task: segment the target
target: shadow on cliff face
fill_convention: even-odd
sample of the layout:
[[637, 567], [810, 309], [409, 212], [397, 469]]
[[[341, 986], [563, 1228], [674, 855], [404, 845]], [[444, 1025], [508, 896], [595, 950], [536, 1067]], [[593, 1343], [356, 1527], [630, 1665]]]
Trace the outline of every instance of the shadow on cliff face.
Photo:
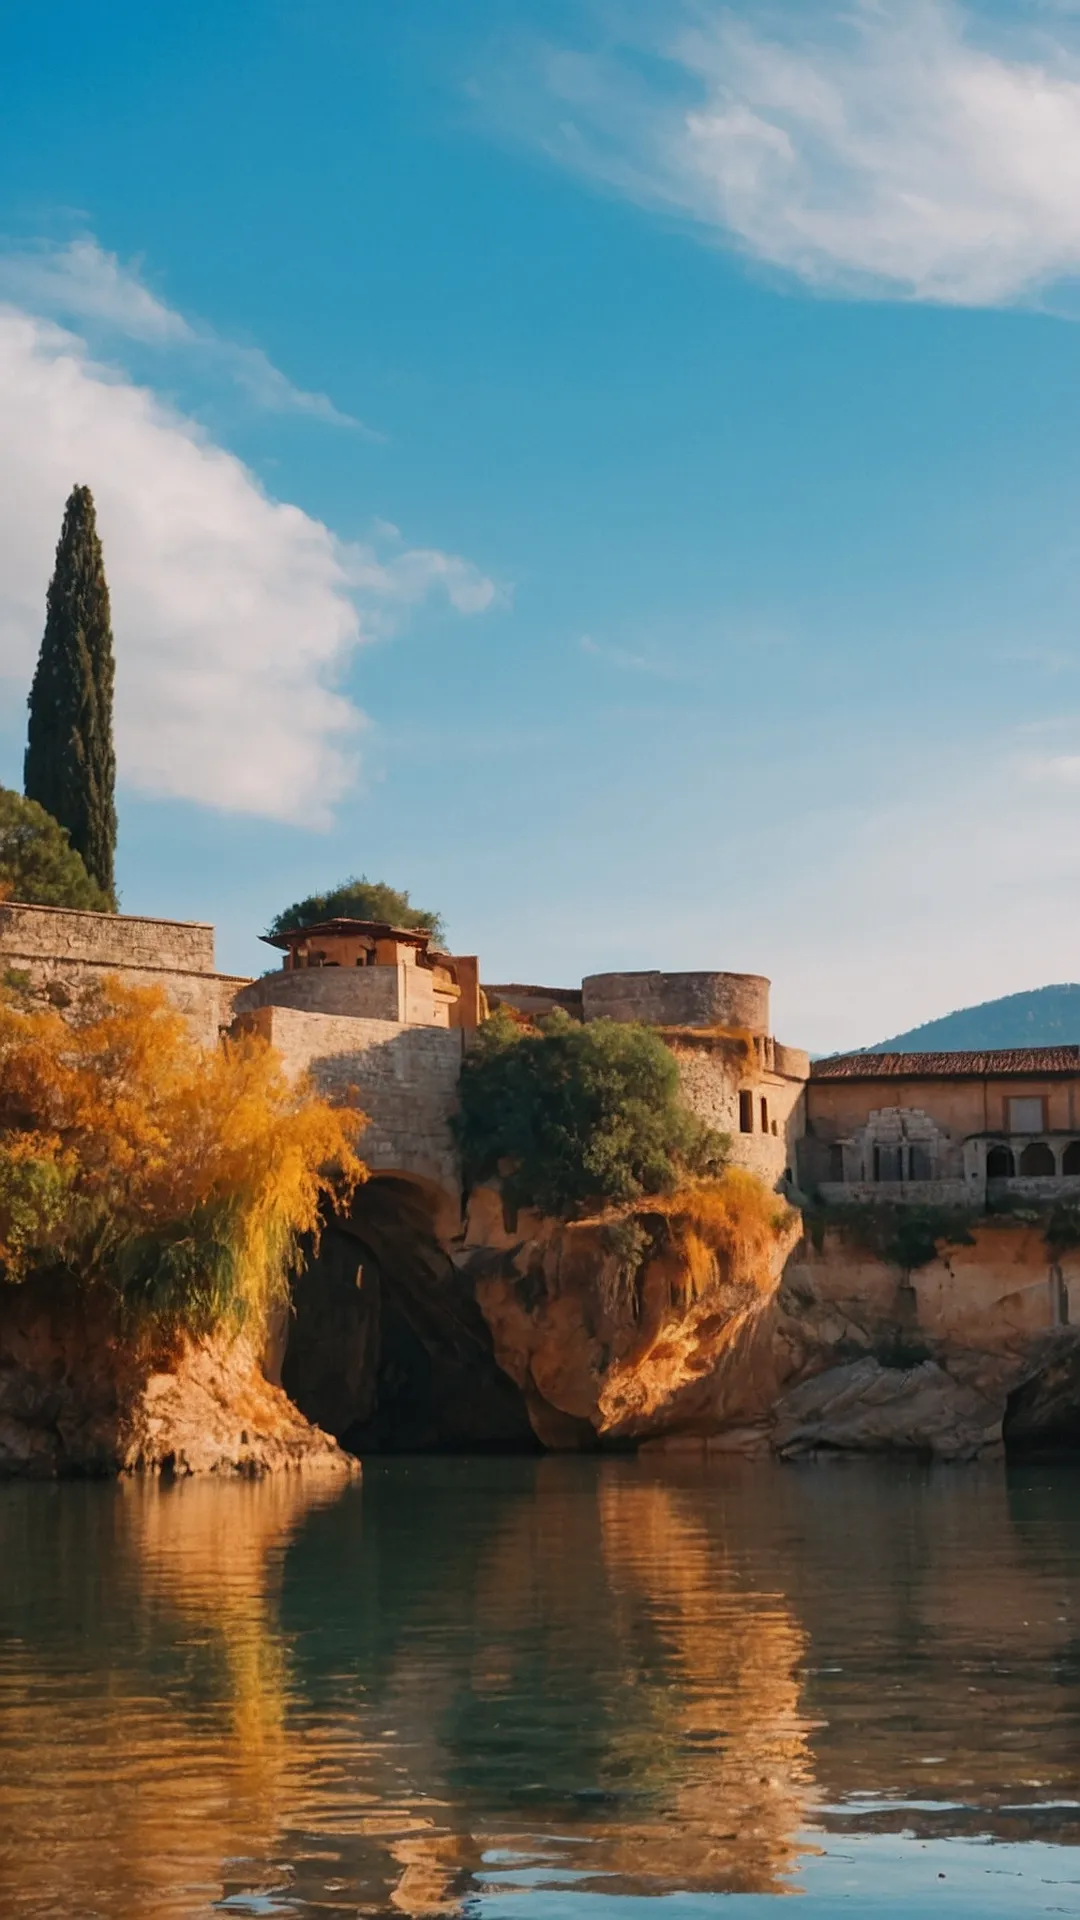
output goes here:
[[1080, 1341], [1070, 1339], [1064, 1350], [1053, 1355], [1035, 1375], [1018, 1386], [1008, 1397], [1003, 1424], [1003, 1435], [1007, 1453], [1011, 1455], [1042, 1454], [1080, 1454]]
[[521, 1391], [496, 1364], [489, 1331], [469, 1285], [457, 1272], [436, 1233], [434, 1200], [422, 1186], [403, 1177], [376, 1177], [359, 1190], [348, 1220], [335, 1219], [294, 1284], [292, 1317], [282, 1371], [284, 1389], [303, 1413], [355, 1453], [496, 1450], [538, 1450]]

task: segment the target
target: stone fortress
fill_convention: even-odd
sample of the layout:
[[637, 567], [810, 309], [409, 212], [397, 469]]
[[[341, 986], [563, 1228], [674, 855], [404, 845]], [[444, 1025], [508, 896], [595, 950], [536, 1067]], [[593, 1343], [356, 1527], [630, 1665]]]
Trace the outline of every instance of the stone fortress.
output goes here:
[[223, 974], [215, 968], [213, 927], [206, 925], [0, 902], [0, 967], [64, 1006], [86, 983], [112, 973], [135, 984], [159, 984], [207, 1046], [234, 1025], [264, 1033], [293, 1075], [308, 1071], [322, 1093], [359, 1102], [371, 1119], [363, 1150], [372, 1170], [434, 1184], [449, 1197], [461, 1187], [449, 1124], [464, 1047], [488, 1009], [503, 1006], [532, 1017], [561, 1007], [571, 1018], [643, 1021], [658, 1030], [678, 1062], [684, 1100], [700, 1117], [732, 1139], [732, 1160], [781, 1190], [834, 1202], [874, 1200], [981, 1207], [996, 1197], [1080, 1198], [1080, 1046], [979, 1053], [857, 1054], [816, 1061], [771, 1036], [767, 978], [721, 971], [593, 974], [577, 989], [482, 983], [478, 960], [436, 951], [425, 932], [341, 919], [273, 938], [283, 964], [255, 981]]
[[[330, 1222], [257, 1362], [262, 1393], [281, 1385], [291, 1407], [354, 1453], [535, 1446], [562, 1451], [609, 1444], [780, 1451], [893, 1447], [961, 1459], [1054, 1433], [1080, 1445], [1080, 1244], [1065, 1213], [1047, 1237], [1052, 1205], [1080, 1197], [1080, 1047], [926, 1055], [855, 1054], [816, 1062], [772, 1036], [767, 979], [722, 971], [605, 973], [572, 988], [483, 981], [476, 957], [438, 952], [425, 932], [340, 919], [271, 940], [282, 962], [255, 981], [218, 972], [211, 926], [0, 903], [0, 977], [28, 985], [62, 1010], [103, 976], [162, 988], [205, 1047], [245, 1029], [267, 1037], [291, 1076], [306, 1073], [328, 1099], [359, 1106], [369, 1118], [361, 1150], [371, 1172], [346, 1218]], [[683, 1287], [687, 1258], [650, 1227], [642, 1261], [627, 1281], [604, 1221], [564, 1223], [516, 1212], [487, 1187], [465, 1195], [451, 1126], [464, 1054], [487, 1011], [502, 1007], [523, 1018], [560, 1009], [573, 1020], [645, 1021], [675, 1056], [686, 1105], [730, 1138], [732, 1161], [811, 1214], [806, 1231], [778, 1216], [774, 1245], [750, 1280], [728, 1274], [699, 1296]], [[5, 1339], [21, 1394], [29, 1338], [55, 1341], [44, 1321], [27, 1330], [33, 1302], [17, 1288]], [[20, 1417], [30, 1451], [43, 1442], [56, 1371], [43, 1371], [42, 1419]], [[229, 1415], [239, 1457], [246, 1458], [247, 1427]], [[923, 1252], [909, 1259], [900, 1224]]]
[[501, 1005], [532, 1016], [560, 1007], [573, 1018], [644, 1021], [659, 1029], [678, 1062], [685, 1101], [710, 1125], [732, 1136], [734, 1160], [775, 1186], [796, 1181], [795, 1156], [803, 1130], [809, 1057], [774, 1040], [769, 1031], [769, 982], [761, 977], [723, 973], [623, 973], [591, 976], [576, 990], [510, 985], [482, 986], [477, 958], [436, 952], [427, 933], [341, 919], [268, 939], [284, 953], [281, 967], [253, 981], [222, 974], [215, 969], [211, 926], [88, 913], [0, 902], [0, 967], [65, 1006], [87, 983], [108, 975], [163, 988], [206, 1046], [232, 1027], [258, 1031], [277, 1049], [291, 1075], [307, 1072], [322, 1094], [356, 1101], [370, 1117], [362, 1151], [372, 1170], [427, 1181], [456, 1194], [461, 1185], [449, 1123], [464, 1049], [487, 1010]]

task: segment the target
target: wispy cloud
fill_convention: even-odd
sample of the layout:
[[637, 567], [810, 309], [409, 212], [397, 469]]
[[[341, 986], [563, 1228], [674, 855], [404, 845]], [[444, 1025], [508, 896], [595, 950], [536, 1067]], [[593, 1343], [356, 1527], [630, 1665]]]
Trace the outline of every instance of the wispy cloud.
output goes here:
[[658, 671], [657, 667], [643, 655], [612, 644], [597, 642], [589, 633], [580, 637], [580, 650], [586, 654], [625, 671], [644, 673]]
[[767, 9], [724, 6], [717, 0], [673, 0], [662, 8], [612, 0], [590, 45], [540, 48], [495, 91], [507, 120], [563, 163], [643, 203], [688, 219], [724, 243], [820, 289], [958, 304], [997, 305], [1028, 298], [1080, 273], [1080, 24], [1075, 9], [970, 10], [939, 0], [787, 0]]
[[102, 248], [94, 236], [84, 235], [62, 245], [43, 242], [32, 247], [0, 249], [0, 301], [73, 325], [98, 348], [122, 339], [162, 353], [189, 356], [213, 367], [241, 389], [258, 408], [274, 413], [307, 415], [331, 425], [353, 428], [374, 439], [383, 437], [338, 409], [326, 395], [297, 388], [260, 348], [226, 338], [204, 322], [187, 317], [161, 300], [145, 283], [137, 267]]
[[[0, 313], [0, 677], [13, 704], [29, 685], [44, 616], [44, 598], [66, 494], [75, 481], [93, 486], [112, 594], [117, 653], [117, 745], [121, 781], [141, 791], [277, 820], [323, 825], [354, 777], [363, 716], [341, 687], [355, 648], [402, 628], [424, 601], [441, 599], [462, 615], [483, 612], [500, 598], [497, 586], [465, 558], [427, 547], [411, 547], [384, 523], [364, 542], [345, 541], [295, 505], [270, 498], [248, 468], [197, 425], [111, 361], [103, 365], [83, 336], [28, 308], [10, 305]], [[108, 317], [115, 341], [125, 324], [132, 337], [177, 333], [177, 319], [122, 275], [111, 278], [92, 268], [85, 283]]]

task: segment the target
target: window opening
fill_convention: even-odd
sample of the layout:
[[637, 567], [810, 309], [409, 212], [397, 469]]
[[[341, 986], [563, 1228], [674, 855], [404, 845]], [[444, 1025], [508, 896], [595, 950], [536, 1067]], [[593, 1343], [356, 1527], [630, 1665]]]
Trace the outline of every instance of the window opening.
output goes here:
[[747, 1090], [739, 1092], [739, 1119], [740, 1131], [744, 1133], [753, 1133], [753, 1093]]
[[1024, 1097], [1010, 1097], [1007, 1102], [1008, 1128], [1009, 1133], [1037, 1133], [1045, 1130], [1044, 1100], [1040, 1097], [1022, 1096]]

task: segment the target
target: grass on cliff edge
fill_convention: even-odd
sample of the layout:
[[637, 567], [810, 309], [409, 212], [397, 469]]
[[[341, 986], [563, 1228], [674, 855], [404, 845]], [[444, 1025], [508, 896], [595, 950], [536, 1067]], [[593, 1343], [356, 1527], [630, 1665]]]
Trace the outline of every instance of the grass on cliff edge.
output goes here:
[[550, 1217], [569, 1220], [596, 1206], [674, 1192], [689, 1177], [720, 1173], [730, 1148], [729, 1138], [710, 1129], [680, 1103], [677, 1062], [657, 1034], [645, 1026], [598, 1019], [582, 1026], [560, 1011], [547, 1016], [530, 1032], [501, 1011], [484, 1023], [463, 1063], [455, 1128], [467, 1184], [497, 1179], [510, 1206], [533, 1208]]
[[751, 1171], [731, 1166], [717, 1177], [697, 1180], [671, 1194], [642, 1202], [601, 1226], [601, 1242], [608, 1257], [599, 1281], [602, 1302], [611, 1313], [628, 1309], [638, 1317], [641, 1271], [653, 1257], [674, 1254], [668, 1266], [673, 1306], [682, 1311], [728, 1287], [762, 1296], [772, 1291], [779, 1277], [774, 1267], [777, 1247], [798, 1223], [800, 1215]]
[[108, 978], [64, 1015], [9, 987], [0, 991], [0, 1279], [13, 1284], [39, 1273], [66, 1273], [86, 1285], [110, 1288], [133, 1323], [147, 1320], [166, 1330], [204, 1332], [222, 1324], [258, 1323], [285, 1294], [302, 1235], [317, 1234], [324, 1199], [346, 1203], [365, 1173], [355, 1147], [365, 1119], [353, 1110], [335, 1108], [287, 1080], [275, 1052], [254, 1034], [204, 1051], [158, 989], [133, 988]]
[[1051, 1256], [1080, 1247], [1080, 1208], [1072, 1201], [1049, 1200], [1037, 1205], [1020, 1197], [989, 1207], [969, 1207], [888, 1201], [824, 1203], [818, 1200], [805, 1209], [806, 1232], [817, 1252], [822, 1252], [827, 1231], [837, 1232], [852, 1246], [872, 1254], [907, 1272], [914, 1272], [934, 1261], [947, 1248], [974, 1245], [973, 1229], [1025, 1225], [1039, 1228]]

